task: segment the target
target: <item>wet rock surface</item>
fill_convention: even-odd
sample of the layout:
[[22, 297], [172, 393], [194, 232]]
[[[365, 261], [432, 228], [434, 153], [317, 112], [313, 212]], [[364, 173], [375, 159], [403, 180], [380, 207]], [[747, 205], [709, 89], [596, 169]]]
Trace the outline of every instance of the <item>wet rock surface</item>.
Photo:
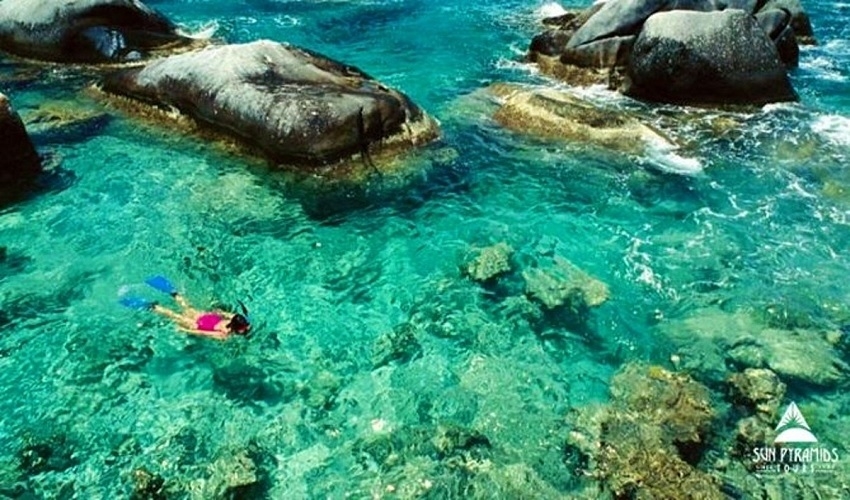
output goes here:
[[437, 124], [404, 95], [381, 84], [358, 69], [293, 46], [266, 41], [245, 44], [211, 47], [201, 51], [169, 57], [152, 63], [143, 68], [125, 70], [106, 79], [103, 85], [104, 90], [162, 108], [178, 110], [201, 124], [258, 150], [273, 162], [309, 166], [327, 165], [359, 155], [363, 162], [371, 163], [371, 156], [401, 151], [433, 140], [438, 134]]
[[543, 137], [563, 139], [576, 142], [587, 142], [611, 149], [633, 154], [643, 153], [650, 145], [657, 147], [663, 145], [672, 150], [677, 147], [671, 139], [643, 123], [634, 116], [621, 110], [608, 110], [592, 104], [566, 92], [544, 88], [525, 88], [513, 85], [501, 84], [489, 88], [501, 100], [501, 106], [494, 115], [495, 120], [510, 129]]
[[[12, 106], [8, 98], [0, 93], [0, 135], [3, 139], [3, 153], [0, 157], [0, 202], [7, 196], [13, 196], [17, 186], [30, 182], [42, 171], [39, 157], [19, 115]], [[8, 190], [14, 191], [7, 193], [3, 192]]]
[[4, 0], [0, 5], [0, 50], [27, 58], [68, 63], [107, 63], [137, 61], [155, 53], [192, 45], [195, 41], [180, 34], [176, 26], [166, 18], [137, 0]]
[[624, 91], [628, 95], [646, 100], [676, 103], [723, 104], [761, 104], [780, 101], [792, 101], [797, 99], [775, 47], [754, 17], [737, 10], [707, 13], [682, 11], [658, 13], [647, 19], [632, 48]]
[[[701, 0], [611, 0], [544, 21], [546, 30], [532, 39], [527, 57], [544, 72], [575, 85], [605, 83], [638, 98], [665, 102], [695, 104], [757, 104], [797, 99], [784, 72], [797, 64], [799, 43], [814, 43], [808, 18], [797, 0], [772, 0], [766, 3], [753, 0], [729, 1]], [[707, 68], [723, 78], [713, 80], [706, 75]], [[702, 47], [688, 38], [711, 40]], [[657, 35], [660, 25], [669, 31], [662, 38]], [[700, 84], [710, 83], [709, 89], [701, 89]], [[631, 78], [624, 82], [623, 77], [628, 71]]]

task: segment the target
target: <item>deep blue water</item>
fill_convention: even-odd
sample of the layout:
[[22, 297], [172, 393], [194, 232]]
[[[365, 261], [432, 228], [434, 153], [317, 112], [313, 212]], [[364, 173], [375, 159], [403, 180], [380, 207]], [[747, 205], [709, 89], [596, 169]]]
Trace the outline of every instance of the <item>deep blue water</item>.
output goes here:
[[[607, 380], [625, 361], [667, 362], [671, 347], [657, 333], [659, 323], [690, 317], [706, 308], [757, 313], [777, 303], [822, 329], [838, 330], [850, 323], [850, 174], [845, 170], [850, 152], [850, 5], [839, 2], [804, 2], [820, 45], [804, 48], [792, 78], [802, 101], [731, 115], [740, 125], [720, 137], [703, 126], [714, 114], [690, 110], [698, 119], [667, 131], [689, 144], [687, 155], [701, 162], [701, 172], [683, 176], [659, 170], [656, 159], [610, 153], [587, 145], [542, 142], [505, 131], [490, 118], [492, 109], [479, 93], [492, 82], [546, 83], [520, 59], [538, 24], [542, 2], [152, 0], [147, 2], [194, 32], [214, 25], [216, 36], [234, 43], [266, 38], [300, 45], [353, 65], [405, 93], [441, 122], [443, 134], [432, 168], [400, 189], [319, 193], [252, 160], [138, 122], [112, 110], [107, 124], [69, 138], [34, 135], [38, 147], [62, 167], [62, 178], [35, 195], [0, 211], [0, 244], [8, 249], [0, 268], [0, 493], [15, 496], [27, 491], [39, 497], [114, 498], [130, 495], [133, 471], [144, 467], [199, 498], [209, 496], [214, 470], [241, 453], [249, 454], [261, 473], [263, 492], [271, 498], [367, 497], [427, 480], [460, 496], [463, 486], [439, 481], [445, 471], [427, 460], [381, 469], [364, 459], [364, 449], [380, 438], [447, 422], [484, 433], [492, 443], [494, 467], [524, 462], [567, 495], [573, 480], [568, 469], [558, 469], [564, 414], [607, 396]], [[515, 261], [529, 266], [561, 256], [608, 285], [612, 297], [581, 325], [554, 317], [532, 325], [527, 319], [518, 282], [502, 290], [485, 290], [458, 272], [469, 249], [505, 241], [516, 250]], [[119, 293], [155, 295], [139, 283], [152, 274], [166, 274], [197, 304], [247, 302], [257, 326], [252, 337], [221, 343], [179, 335], [169, 323], [117, 306]], [[82, 90], [90, 79], [56, 68], [49, 78], [2, 87], [25, 117], [46, 99], [104, 106]], [[411, 360], [374, 368], [375, 342], [401, 325], [414, 325], [421, 352]], [[597, 88], [584, 93], [591, 100], [634, 111], [662, 127], [675, 108], [651, 108]], [[0, 77], [9, 77], [21, 68], [4, 60]], [[818, 397], [840, 399], [836, 388], [820, 388]], [[398, 442], [399, 450], [431, 438]]]

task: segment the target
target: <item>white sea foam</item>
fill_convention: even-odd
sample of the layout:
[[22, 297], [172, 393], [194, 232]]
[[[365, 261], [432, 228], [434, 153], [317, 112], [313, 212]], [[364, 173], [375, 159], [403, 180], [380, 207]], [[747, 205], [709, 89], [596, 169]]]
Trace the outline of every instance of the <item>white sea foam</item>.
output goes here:
[[811, 125], [811, 130], [818, 134], [834, 144], [845, 146], [850, 146], [850, 118], [838, 115], [821, 115], [815, 119]]
[[835, 39], [826, 42], [822, 47], [824, 51], [833, 54], [837, 54], [841, 55], [850, 53], [850, 40], [842, 39]]
[[289, 28], [298, 26], [302, 23], [299, 18], [289, 15], [281, 15], [274, 18], [274, 22], [276, 26], [284, 28]]
[[219, 28], [219, 24], [215, 21], [211, 21], [197, 28], [192, 29], [188, 28], [187, 29], [181, 28], [177, 30], [179, 34], [186, 37], [198, 40], [207, 40], [213, 37], [216, 32]]
[[703, 171], [703, 165], [698, 159], [685, 157], [678, 153], [678, 148], [671, 144], [660, 139], [655, 139], [650, 142], [647, 154], [648, 159], [651, 165], [664, 172], [685, 175], [697, 175]]
[[800, 68], [815, 74], [818, 78], [834, 81], [847, 81], [848, 77], [841, 72], [834, 60], [829, 57], [823, 56], [819, 56], [801, 61]]
[[540, 6], [535, 12], [535, 16], [541, 19], [563, 15], [568, 12], [558, 3], [556, 2], [547, 2]]

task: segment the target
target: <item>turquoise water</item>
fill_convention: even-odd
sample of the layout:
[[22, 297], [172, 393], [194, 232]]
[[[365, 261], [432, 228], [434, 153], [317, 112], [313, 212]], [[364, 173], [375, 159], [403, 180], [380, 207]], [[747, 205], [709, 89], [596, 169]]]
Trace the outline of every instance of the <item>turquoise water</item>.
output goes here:
[[[69, 137], [34, 135], [38, 148], [62, 167], [57, 180], [25, 201], [0, 209], [0, 244], [8, 249], [0, 268], [0, 495], [104, 499], [130, 496], [134, 470], [142, 468], [162, 476], [171, 489], [199, 498], [215, 496], [218, 469], [233, 470], [233, 457], [247, 453], [261, 478], [249, 495], [276, 498], [355, 498], [428, 491], [437, 499], [477, 494], [457, 471], [424, 452], [438, 425], [457, 425], [487, 436], [492, 468], [523, 462], [565, 495], [580, 481], [563, 463], [564, 415], [607, 397], [609, 376], [631, 359], [666, 364], [671, 349], [657, 333], [659, 323], [686, 318], [704, 308], [761, 312], [777, 305], [821, 328], [838, 330], [850, 323], [850, 195], [850, 175], [845, 171], [850, 151], [850, 6], [840, 2], [804, 2], [821, 44], [803, 49], [800, 67], [792, 75], [801, 103], [768, 107], [753, 113], [728, 113], [741, 125], [720, 136], [699, 125], [714, 115], [691, 110], [698, 120], [668, 130], [688, 143], [688, 155], [699, 160], [703, 171], [687, 176], [663, 172], [653, 159], [616, 154], [580, 144], [544, 143], [505, 131], [492, 121], [478, 92], [492, 82], [543, 83], [543, 79], [519, 60], [540, 19], [541, 2], [177, 0], [147, 2], [193, 31], [215, 24], [217, 36], [235, 42], [266, 38], [298, 44], [346, 62], [403, 91], [442, 122], [444, 138], [436, 147], [451, 151], [403, 189], [381, 186], [319, 193], [295, 179], [206, 144], [141, 124], [113, 110], [106, 124]], [[561, 256], [608, 285], [612, 298], [580, 324], [555, 316], [532, 321], [517, 285], [487, 290], [459, 273], [469, 250], [505, 241], [516, 250], [515, 261], [531, 266]], [[244, 299], [256, 324], [252, 337], [219, 343], [180, 335], [165, 321], [119, 307], [119, 292], [157, 296], [139, 283], [152, 274], [166, 274], [199, 306]], [[41, 101], [72, 99], [100, 109], [103, 105], [81, 90], [91, 79], [54, 68], [44, 78], [3, 87], [24, 117]], [[413, 328], [420, 347], [410, 358], [375, 367], [376, 344], [402, 324]], [[631, 110], [664, 127], [677, 108], [649, 108], [596, 88], [587, 98]], [[792, 387], [790, 394], [845, 403], [836, 388]], [[9, 79], [21, 69], [5, 61], [0, 76]]]

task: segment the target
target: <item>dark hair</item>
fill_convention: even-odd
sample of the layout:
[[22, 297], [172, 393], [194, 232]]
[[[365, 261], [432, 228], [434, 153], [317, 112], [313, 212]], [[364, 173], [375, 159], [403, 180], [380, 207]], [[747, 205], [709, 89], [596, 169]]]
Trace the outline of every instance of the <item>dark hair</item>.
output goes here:
[[246, 316], [242, 314], [237, 313], [232, 317], [230, 321], [227, 325], [227, 328], [232, 332], [239, 335], [247, 335], [250, 329], [251, 325]]

